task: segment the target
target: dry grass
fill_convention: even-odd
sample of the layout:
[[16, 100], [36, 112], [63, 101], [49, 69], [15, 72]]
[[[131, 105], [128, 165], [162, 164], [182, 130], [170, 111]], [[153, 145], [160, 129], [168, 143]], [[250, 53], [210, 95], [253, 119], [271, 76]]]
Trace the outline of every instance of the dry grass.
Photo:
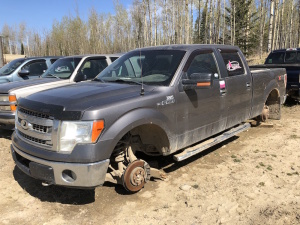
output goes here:
[[22, 58], [26, 57], [24, 56], [26, 55], [22, 55], [10, 54], [4, 54], [4, 61], [5, 63], [9, 63], [11, 61], [15, 59]]
[[260, 58], [259, 54], [252, 55], [247, 58], [247, 61], [249, 65], [253, 65], [264, 64], [266, 57], [267, 59], [268, 53], [263, 53], [262, 58]]

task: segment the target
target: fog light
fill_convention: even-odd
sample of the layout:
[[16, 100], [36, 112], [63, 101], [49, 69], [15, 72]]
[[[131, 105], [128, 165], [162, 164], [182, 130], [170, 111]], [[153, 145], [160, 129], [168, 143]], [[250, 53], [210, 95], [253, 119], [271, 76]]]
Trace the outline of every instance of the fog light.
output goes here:
[[62, 178], [67, 182], [74, 182], [77, 178], [76, 174], [72, 171], [70, 170], [64, 170], [62, 173]]

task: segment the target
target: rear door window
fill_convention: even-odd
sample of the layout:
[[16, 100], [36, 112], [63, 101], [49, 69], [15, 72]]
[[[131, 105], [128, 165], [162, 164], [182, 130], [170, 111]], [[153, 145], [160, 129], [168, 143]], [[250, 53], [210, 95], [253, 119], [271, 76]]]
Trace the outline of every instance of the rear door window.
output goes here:
[[119, 58], [117, 57], [110, 57], [111, 61], [112, 62], [113, 62]]
[[51, 64], [52, 64], [58, 59], [50, 59]]
[[284, 62], [284, 60], [285, 52], [273, 52], [275, 53], [270, 53], [265, 63], [266, 64], [283, 64]]
[[238, 53], [239, 52], [222, 52], [221, 50], [221, 54], [227, 70], [228, 74], [228, 76], [234, 76], [241, 75], [245, 74], [245, 71], [244, 66], [240, 57]]
[[297, 58], [297, 52], [295, 51], [287, 51], [285, 55], [285, 63], [295, 63]]

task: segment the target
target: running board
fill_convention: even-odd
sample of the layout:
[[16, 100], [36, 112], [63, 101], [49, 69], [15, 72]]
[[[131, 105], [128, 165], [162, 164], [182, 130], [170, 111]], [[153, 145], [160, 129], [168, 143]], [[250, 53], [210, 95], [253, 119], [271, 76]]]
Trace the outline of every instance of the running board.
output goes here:
[[182, 161], [203, 151], [213, 146], [230, 138], [241, 132], [242, 132], [250, 128], [251, 127], [250, 123], [244, 123], [225, 132], [214, 138], [209, 139], [195, 146], [187, 148], [182, 152], [173, 156], [174, 160], [177, 161]]

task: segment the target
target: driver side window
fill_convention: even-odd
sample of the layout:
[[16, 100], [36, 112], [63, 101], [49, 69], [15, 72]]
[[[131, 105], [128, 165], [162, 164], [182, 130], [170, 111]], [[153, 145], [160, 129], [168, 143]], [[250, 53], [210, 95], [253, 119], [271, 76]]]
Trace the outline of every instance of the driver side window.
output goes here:
[[29, 71], [29, 75], [27, 76], [38, 76], [42, 74], [43, 74], [44, 71], [47, 70], [47, 66], [45, 61], [33, 61], [35, 62], [31, 62], [22, 67], [22, 69], [28, 70]]
[[216, 74], [218, 74], [218, 71], [216, 63], [214, 58], [213, 53], [202, 53], [195, 55], [190, 64], [186, 72], [187, 79], [191, 79], [191, 75], [196, 73], [199, 74], [211, 74], [213, 78], [218, 78]]

